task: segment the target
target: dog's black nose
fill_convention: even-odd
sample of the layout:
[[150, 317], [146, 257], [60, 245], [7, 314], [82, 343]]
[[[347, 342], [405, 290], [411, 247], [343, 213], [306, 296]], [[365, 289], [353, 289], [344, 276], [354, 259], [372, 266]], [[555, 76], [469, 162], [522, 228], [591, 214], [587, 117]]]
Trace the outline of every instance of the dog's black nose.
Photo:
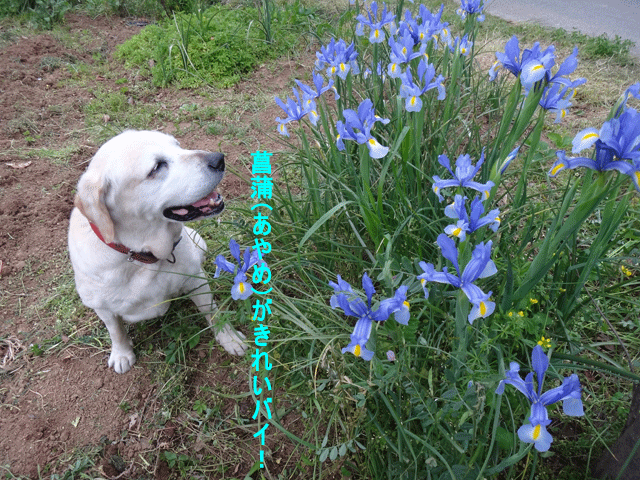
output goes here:
[[209, 168], [216, 171], [224, 171], [225, 167], [224, 154], [215, 152], [217, 153], [208, 153], [205, 158]]

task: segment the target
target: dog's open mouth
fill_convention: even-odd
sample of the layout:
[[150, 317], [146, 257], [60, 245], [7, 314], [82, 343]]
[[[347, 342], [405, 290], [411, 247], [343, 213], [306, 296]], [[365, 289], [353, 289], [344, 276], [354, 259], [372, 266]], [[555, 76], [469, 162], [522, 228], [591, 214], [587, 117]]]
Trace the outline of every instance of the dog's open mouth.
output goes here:
[[222, 196], [214, 191], [200, 200], [190, 205], [170, 207], [165, 209], [162, 214], [169, 219], [185, 222], [214, 215], [221, 213], [224, 208], [224, 204]]

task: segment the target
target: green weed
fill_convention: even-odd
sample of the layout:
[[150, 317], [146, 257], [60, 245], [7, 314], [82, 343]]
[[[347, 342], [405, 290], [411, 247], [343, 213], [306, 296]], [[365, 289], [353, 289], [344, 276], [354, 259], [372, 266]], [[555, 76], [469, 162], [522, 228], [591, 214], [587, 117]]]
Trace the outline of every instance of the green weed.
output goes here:
[[[172, 17], [156, 25], [147, 26], [143, 31], [118, 48], [117, 57], [124, 60], [126, 67], [137, 67], [147, 71], [151, 76], [155, 85], [164, 87], [175, 82], [181, 89], [210, 84], [225, 87], [235, 84], [264, 60], [275, 57], [289, 51], [297, 41], [303, 27], [303, 17], [294, 10], [273, 20], [273, 41], [268, 41], [257, 28], [250, 28], [258, 19], [258, 11], [252, 8], [234, 9], [224, 6], [213, 6], [205, 10], [190, 14], [174, 13]], [[155, 63], [148, 69], [150, 59]]]

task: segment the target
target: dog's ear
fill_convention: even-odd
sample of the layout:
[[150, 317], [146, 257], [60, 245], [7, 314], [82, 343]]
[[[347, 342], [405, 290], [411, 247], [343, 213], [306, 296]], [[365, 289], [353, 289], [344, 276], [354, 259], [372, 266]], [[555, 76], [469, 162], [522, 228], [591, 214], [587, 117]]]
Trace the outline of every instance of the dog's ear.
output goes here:
[[82, 176], [78, 184], [77, 192], [74, 199], [74, 204], [86, 218], [97, 226], [104, 239], [105, 243], [113, 243], [115, 234], [113, 222], [105, 201], [109, 188], [109, 183], [98, 172], [88, 169]]

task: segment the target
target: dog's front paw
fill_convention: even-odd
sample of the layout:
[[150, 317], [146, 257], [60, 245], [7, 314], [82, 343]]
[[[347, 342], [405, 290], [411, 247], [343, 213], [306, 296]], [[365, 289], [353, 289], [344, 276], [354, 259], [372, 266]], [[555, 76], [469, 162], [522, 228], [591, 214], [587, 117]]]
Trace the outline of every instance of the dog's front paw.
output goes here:
[[244, 354], [248, 348], [244, 340], [246, 339], [245, 335], [234, 329], [229, 325], [225, 325], [216, 335], [216, 339], [221, 346], [229, 353], [233, 355], [240, 356], [244, 355]]
[[136, 361], [136, 357], [133, 350], [120, 350], [113, 348], [108, 361], [108, 366], [113, 368], [115, 372], [121, 374], [125, 373], [130, 370]]

